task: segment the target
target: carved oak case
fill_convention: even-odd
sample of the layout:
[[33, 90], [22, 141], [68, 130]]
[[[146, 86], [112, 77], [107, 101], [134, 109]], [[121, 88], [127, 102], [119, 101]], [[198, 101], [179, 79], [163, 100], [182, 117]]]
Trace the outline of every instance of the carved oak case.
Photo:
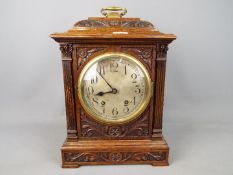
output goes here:
[[[123, 18], [122, 16], [126, 13], [125, 9], [113, 7], [113, 8], [102, 9], [102, 14], [107, 17], [90, 18], [77, 22], [69, 31], [62, 33], [55, 33], [50, 36], [60, 44], [60, 49], [62, 56], [66, 110], [67, 130], [67, 137], [61, 149], [62, 155], [62, 167], [67, 168], [79, 167], [81, 165], [110, 164], [151, 164], [155, 166], [159, 166], [168, 165], [168, 160], [169, 148], [162, 135], [162, 123], [163, 109], [166, 57], [168, 49], [168, 44], [172, 42], [176, 37], [172, 34], [164, 34], [160, 32], [149, 22], [141, 20], [138, 18]], [[135, 119], [128, 122], [119, 124], [110, 123], [104, 123], [94, 119], [90, 115], [83, 107], [78, 96], [78, 82], [80, 74], [87, 63], [98, 56], [110, 52], [124, 53], [132, 56], [143, 64], [147, 71], [152, 82], [152, 94], [146, 108]]]

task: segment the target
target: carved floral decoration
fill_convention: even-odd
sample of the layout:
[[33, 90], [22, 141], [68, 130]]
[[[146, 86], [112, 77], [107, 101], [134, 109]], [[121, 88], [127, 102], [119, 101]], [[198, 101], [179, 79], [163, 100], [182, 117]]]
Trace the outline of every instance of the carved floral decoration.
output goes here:
[[130, 51], [132, 52], [137, 55], [138, 55], [138, 57], [146, 63], [151, 70], [152, 64], [153, 48], [150, 47], [146, 48], [148, 47], [143, 48], [137, 47], [128, 47], [130, 48], [125, 47], [125, 48], [122, 49], [125, 50]]
[[72, 44], [66, 44], [64, 45], [60, 45], [60, 49], [63, 56], [63, 57], [67, 57], [72, 58], [73, 47]]
[[66, 162], [118, 162], [137, 161], [162, 161], [166, 159], [166, 152], [79, 152], [73, 153], [75, 152], [65, 152], [64, 154], [64, 158]]
[[77, 48], [77, 66], [79, 67], [84, 63], [85, 63], [90, 56], [94, 53], [105, 49], [103, 48], [91, 48], [93, 47], [89, 48], [85, 47], [86, 48]]
[[86, 116], [85, 112], [81, 109], [80, 111], [81, 121], [81, 136], [84, 137], [108, 137], [113, 138], [130, 137], [145, 136], [149, 136], [149, 110], [140, 117], [135, 121], [133, 121], [124, 125], [114, 126], [108, 125], [104, 125], [95, 121], [92, 119]]
[[154, 28], [153, 24], [147, 21], [133, 20], [100, 20], [92, 20], [88, 19], [90, 20], [83, 20], [78, 22], [73, 26], [76, 27], [86, 27], [93, 28], [110, 27], [116, 27], [131, 28]]

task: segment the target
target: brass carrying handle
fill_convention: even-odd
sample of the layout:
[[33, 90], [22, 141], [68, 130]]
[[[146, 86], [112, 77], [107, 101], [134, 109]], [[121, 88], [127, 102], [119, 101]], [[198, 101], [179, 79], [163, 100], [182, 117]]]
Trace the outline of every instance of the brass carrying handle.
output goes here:
[[126, 14], [127, 13], [127, 9], [125, 8], [123, 8], [115, 6], [111, 6], [111, 7], [102, 8], [101, 11], [102, 15], [106, 17], [107, 18], [120, 18]]

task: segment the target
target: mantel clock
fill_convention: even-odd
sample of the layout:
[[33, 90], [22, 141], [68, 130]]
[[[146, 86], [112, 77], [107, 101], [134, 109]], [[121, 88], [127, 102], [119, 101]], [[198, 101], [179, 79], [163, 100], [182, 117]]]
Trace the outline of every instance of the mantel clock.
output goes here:
[[67, 168], [79, 167], [81, 165], [112, 164], [150, 164], [156, 166], [168, 165], [168, 160], [169, 148], [165, 140], [162, 135], [162, 124], [164, 89], [166, 57], [168, 46], [176, 37], [172, 34], [165, 34], [160, 32], [149, 22], [136, 18], [123, 18], [127, 11], [123, 8], [117, 7], [108, 7], [101, 10], [102, 14], [106, 17], [91, 17], [86, 20], [79, 21], [69, 31], [62, 33], [55, 33], [50, 36], [60, 44], [60, 48], [62, 55], [66, 109], [67, 129], [67, 137], [61, 149], [62, 155], [62, 167]]

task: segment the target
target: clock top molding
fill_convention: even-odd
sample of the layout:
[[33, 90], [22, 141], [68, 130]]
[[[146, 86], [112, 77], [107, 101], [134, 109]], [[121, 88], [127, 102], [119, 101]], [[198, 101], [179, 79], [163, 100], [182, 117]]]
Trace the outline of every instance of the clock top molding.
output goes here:
[[[143, 20], [139, 18], [123, 18], [122, 16], [126, 14], [127, 11], [123, 11], [126, 9], [116, 9], [119, 7], [110, 7], [113, 9], [102, 9], [102, 14], [107, 17], [89, 17], [88, 19], [79, 21], [74, 24], [72, 28], [65, 32], [61, 33], [54, 33], [49, 36], [59, 42], [72, 41], [87, 39], [113, 39], [115, 38], [119, 40], [124, 39], [130, 40], [131, 39], [149, 39], [153, 41], [163, 40], [169, 43], [177, 37], [172, 34], [165, 34], [161, 32], [151, 23], [147, 21]], [[124, 12], [119, 12], [121, 10]]]

